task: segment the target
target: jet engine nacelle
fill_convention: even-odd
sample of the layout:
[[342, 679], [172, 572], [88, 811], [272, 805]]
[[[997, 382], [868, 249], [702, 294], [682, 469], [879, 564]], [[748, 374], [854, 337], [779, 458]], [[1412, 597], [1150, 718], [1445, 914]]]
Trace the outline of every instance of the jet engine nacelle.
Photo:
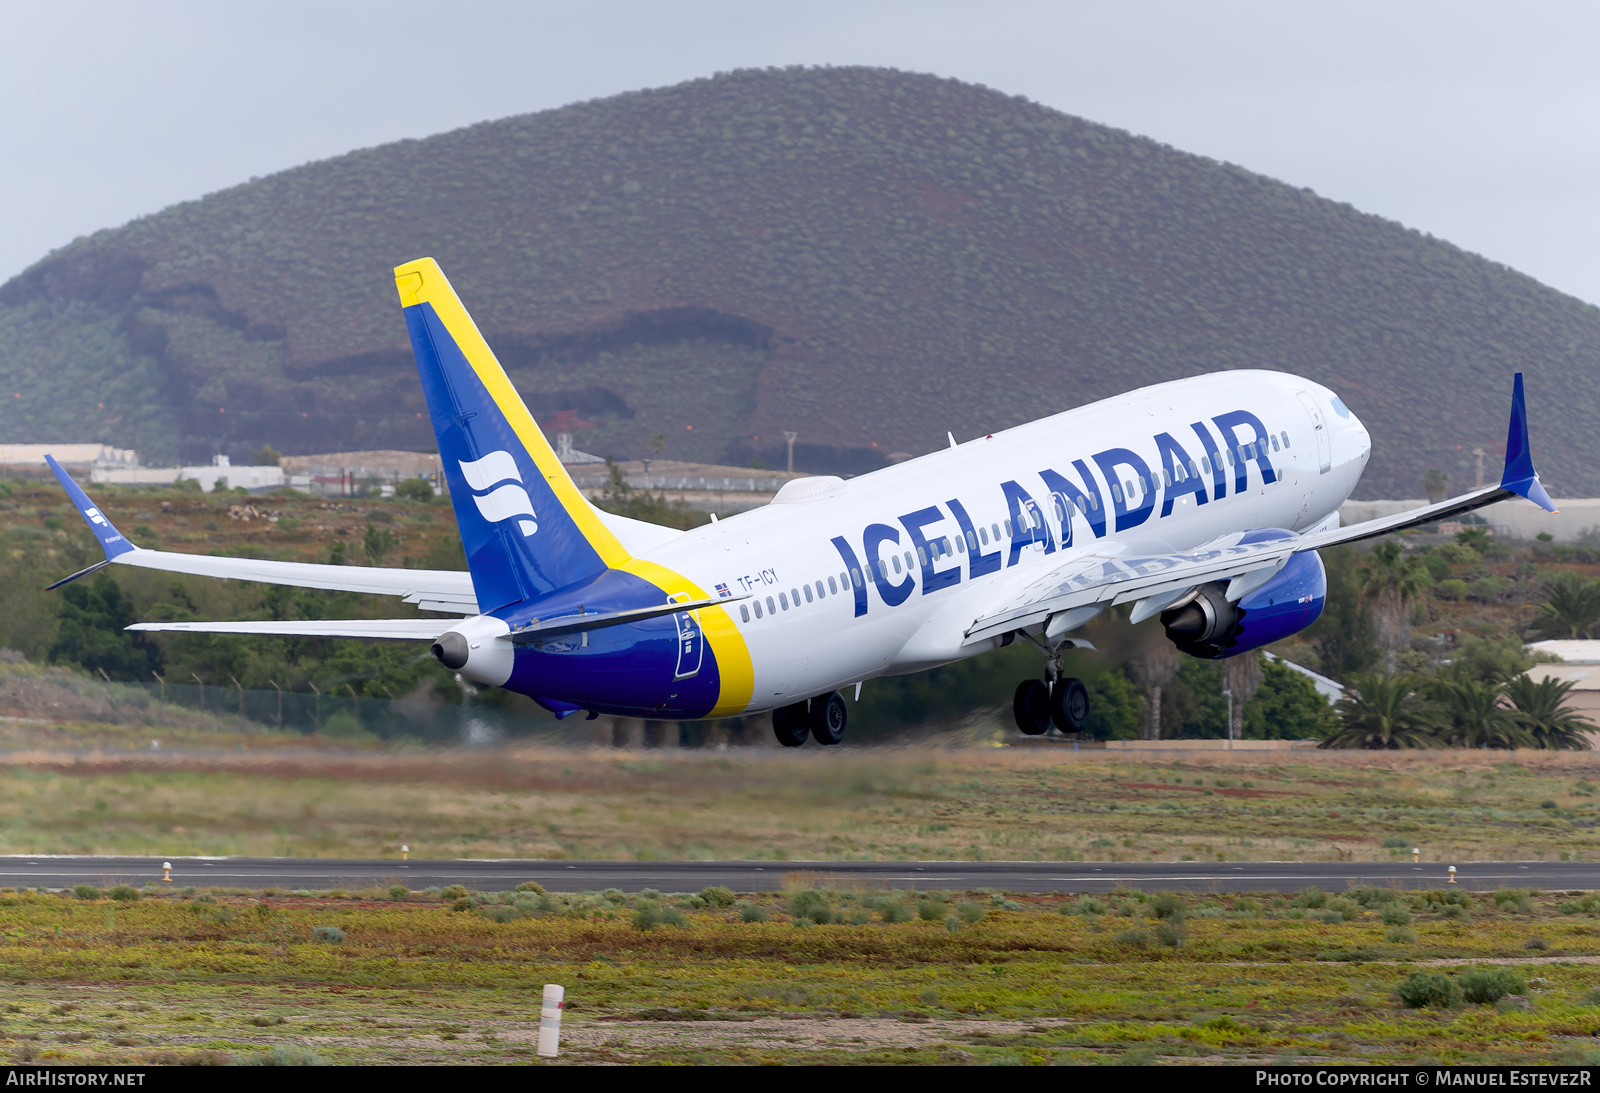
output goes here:
[[458, 623], [438, 636], [431, 647], [432, 654], [446, 667], [475, 682], [501, 686], [510, 678], [515, 660], [515, 645], [500, 638], [509, 632], [508, 623], [490, 616], [477, 616]]
[[1264, 584], [1233, 603], [1228, 602], [1226, 582], [1215, 582], [1202, 586], [1191, 600], [1160, 615], [1167, 635], [1181, 651], [1200, 658], [1222, 659], [1262, 647], [1305, 629], [1321, 615], [1326, 597], [1326, 573], [1318, 553], [1310, 551], [1292, 556], [1280, 572]]

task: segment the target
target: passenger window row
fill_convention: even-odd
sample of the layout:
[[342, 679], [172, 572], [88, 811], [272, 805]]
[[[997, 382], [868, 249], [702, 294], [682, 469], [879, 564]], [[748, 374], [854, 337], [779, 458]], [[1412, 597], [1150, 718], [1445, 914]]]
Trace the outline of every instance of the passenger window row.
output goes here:
[[830, 576], [826, 579], [826, 589], [823, 580], [807, 583], [773, 595], [757, 596], [746, 602], [741, 602], [739, 606], [742, 622], [750, 623], [752, 609], [755, 619], [761, 619], [767, 615], [775, 616], [801, 604], [802, 595], [806, 604], [820, 601], [830, 595], [839, 595], [841, 588], [848, 589], [853, 581], [856, 587], [861, 587], [862, 577], [858, 569], [847, 573], [841, 572], [837, 578]]
[[[925, 567], [941, 558], [1000, 543], [1003, 537], [1009, 539], [1043, 526], [1039, 513], [1031, 510], [1029, 523], [1007, 519], [951, 537], [942, 537], [912, 551], [890, 555], [889, 564], [895, 576], [911, 571], [918, 561]], [[800, 607], [802, 594], [807, 605], [852, 588], [863, 588], [864, 576], [858, 568], [827, 578], [826, 587], [821, 579], [774, 595], [757, 596], [739, 605], [741, 620], [746, 623], [756, 620]], [[1269, 441], [1273, 452], [1291, 447], [1287, 431], [1276, 435], [1226, 451], [1229, 465], [1266, 453]], [[1096, 497], [1070, 498], [1058, 493], [1052, 495], [1057, 521], [1065, 521], [1072, 512], [1082, 516], [1099, 508]], [[1213, 468], [1208, 456], [1176, 467], [1177, 476], [1164, 470], [1161, 477], [1167, 487], [1201, 475], [1211, 475]], [[1135, 496], [1135, 483], [1146, 493], [1162, 483], [1141, 477], [1125, 483], [1128, 497]], [[1115, 481], [1109, 486], [1116, 501], [1121, 502], [1124, 495]]]

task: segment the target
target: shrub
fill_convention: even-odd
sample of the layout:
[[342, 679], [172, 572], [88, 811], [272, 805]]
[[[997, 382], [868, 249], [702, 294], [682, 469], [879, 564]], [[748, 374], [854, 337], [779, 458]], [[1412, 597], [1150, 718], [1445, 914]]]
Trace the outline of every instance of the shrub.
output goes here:
[[1327, 903], [1327, 894], [1315, 888], [1307, 888], [1300, 892], [1293, 901], [1293, 906], [1304, 909], [1322, 909]]
[[346, 939], [345, 931], [335, 926], [321, 925], [313, 928], [313, 941], [329, 944], [342, 944]]
[[1120, 946], [1136, 949], [1143, 949], [1148, 947], [1151, 940], [1150, 935], [1141, 929], [1126, 929], [1113, 934], [1113, 942]]
[[1451, 1008], [1461, 1000], [1461, 991], [1455, 980], [1443, 973], [1428, 971], [1417, 971], [1409, 974], [1396, 986], [1396, 994], [1407, 1008]]
[[422, 478], [407, 478], [396, 484], [394, 495], [397, 499], [421, 502], [428, 502], [432, 500], [434, 493], [432, 486], [428, 481]]
[[1382, 845], [1386, 849], [1405, 849], [1409, 848], [1411, 844], [1410, 840], [1396, 836], [1385, 838]]
[[1060, 905], [1059, 914], [1074, 914], [1088, 916], [1105, 914], [1108, 910], [1107, 904], [1099, 899], [1089, 896], [1083, 896], [1074, 901]]
[[697, 895], [708, 907], [724, 908], [733, 906], [737, 899], [736, 895], [731, 889], [720, 886], [713, 886], [702, 889]]
[[768, 921], [768, 916], [765, 910], [758, 905], [751, 903], [742, 903], [737, 907], [741, 923], [756, 923]]
[[962, 902], [956, 906], [956, 913], [962, 923], [973, 924], [983, 919], [986, 914], [985, 908], [980, 904], [973, 902]]
[[1187, 937], [1188, 928], [1186, 922], [1180, 915], [1174, 915], [1158, 922], [1154, 931], [1154, 936], [1159, 944], [1179, 950]]
[[73, 890], [76, 897], [85, 900], [100, 900], [103, 896], [101, 890], [94, 886], [87, 884], [78, 884]]
[[1534, 908], [1528, 890], [1503, 888], [1496, 891], [1493, 896], [1497, 910], [1508, 913], [1529, 914], [1533, 913]]
[[1415, 944], [1418, 938], [1417, 933], [1406, 926], [1396, 926], [1386, 931], [1385, 940], [1392, 944]]
[[540, 895], [546, 894], [546, 889], [538, 882], [529, 880], [521, 883], [516, 887], [515, 891]]
[[460, 899], [468, 896], [468, 890], [462, 885], [456, 884], [445, 888], [439, 893], [442, 898], [448, 900]]
[[1388, 926], [1401, 927], [1410, 925], [1412, 921], [1412, 915], [1402, 907], [1392, 905], [1384, 908], [1380, 915], [1382, 923]]
[[1525, 948], [1537, 951], [1543, 951], [1548, 949], [1548, 944], [1542, 937], [1534, 936], [1527, 939], [1525, 943]]
[[1149, 902], [1149, 907], [1158, 919], [1183, 918], [1185, 908], [1181, 897], [1170, 893], [1155, 895]]
[[1334, 925], [1343, 924], [1346, 920], [1344, 914], [1336, 910], [1325, 910], [1317, 915], [1316, 918], [1325, 924]]
[[453, 901], [451, 906], [453, 912], [466, 912], [474, 910], [476, 906], [475, 901], [468, 897], [461, 897]]
[[941, 920], [945, 912], [945, 905], [937, 900], [925, 899], [918, 902], [917, 907], [917, 912], [922, 921], [936, 922]]
[[388, 895], [391, 900], [398, 901], [409, 899], [411, 893], [409, 888], [403, 885], [392, 885], [388, 890]]
[[649, 932], [662, 922], [662, 914], [660, 906], [651, 901], [641, 901], [634, 911], [632, 922], [635, 929], [641, 932]]
[[1364, 885], [1352, 889], [1348, 894], [1348, 899], [1356, 905], [1370, 909], [1375, 909], [1397, 902], [1401, 895], [1393, 889]]
[[790, 897], [787, 907], [788, 913], [795, 918], [809, 920], [819, 925], [831, 923], [834, 917], [831, 910], [828, 895], [817, 889], [803, 889]]
[[882, 903], [877, 909], [883, 922], [893, 924], [908, 922], [913, 916], [912, 908], [902, 900], [890, 900]]
[[107, 894], [111, 899], [121, 902], [132, 902], [137, 901], [141, 898], [141, 894], [137, 888], [125, 884], [113, 887]]
[[660, 922], [665, 925], [673, 926], [679, 928], [688, 928], [689, 922], [685, 915], [678, 909], [674, 907], [666, 907], [660, 911]]
[[269, 1051], [238, 1060], [235, 1065], [258, 1066], [324, 1066], [329, 1065], [324, 1059], [308, 1048], [298, 1045], [277, 1045]]
[[1523, 977], [1513, 969], [1506, 967], [1471, 968], [1461, 973], [1459, 980], [1462, 993], [1467, 1002], [1478, 1004], [1493, 1003], [1508, 995], [1524, 995], [1528, 989]]

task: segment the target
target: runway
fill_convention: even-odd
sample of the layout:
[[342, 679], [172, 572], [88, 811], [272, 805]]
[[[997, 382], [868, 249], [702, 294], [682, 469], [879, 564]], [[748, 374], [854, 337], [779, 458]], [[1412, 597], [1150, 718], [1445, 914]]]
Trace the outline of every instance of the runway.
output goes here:
[[[1120, 888], [1198, 892], [1293, 892], [1309, 886], [1336, 891], [1361, 882], [1420, 890], [1447, 884], [1449, 863], [1207, 862], [783, 862], [751, 861], [353, 860], [274, 858], [169, 858], [173, 886], [349, 890], [403, 884], [412, 890], [460, 884], [474, 890], [500, 891], [531, 879], [554, 891], [654, 888], [664, 892], [691, 892], [716, 884], [742, 892], [780, 890], [786, 873], [808, 872], [874, 886], [928, 890], [991, 888], [1020, 893], [1076, 892], [1101, 893]], [[0, 886], [57, 889], [88, 883], [98, 887], [163, 881], [162, 859], [136, 857], [0, 856]], [[1600, 862], [1457, 862], [1457, 884], [1473, 891], [1509, 887], [1551, 890], [1600, 889]]]

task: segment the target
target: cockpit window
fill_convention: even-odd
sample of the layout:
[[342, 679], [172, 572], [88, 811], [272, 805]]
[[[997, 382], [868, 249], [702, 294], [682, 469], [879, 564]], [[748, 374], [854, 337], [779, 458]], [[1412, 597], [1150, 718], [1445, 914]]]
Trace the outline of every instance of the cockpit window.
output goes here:
[[1333, 396], [1331, 402], [1333, 408], [1336, 413], [1343, 418], [1349, 419], [1351, 415], [1349, 410], [1338, 396]]

